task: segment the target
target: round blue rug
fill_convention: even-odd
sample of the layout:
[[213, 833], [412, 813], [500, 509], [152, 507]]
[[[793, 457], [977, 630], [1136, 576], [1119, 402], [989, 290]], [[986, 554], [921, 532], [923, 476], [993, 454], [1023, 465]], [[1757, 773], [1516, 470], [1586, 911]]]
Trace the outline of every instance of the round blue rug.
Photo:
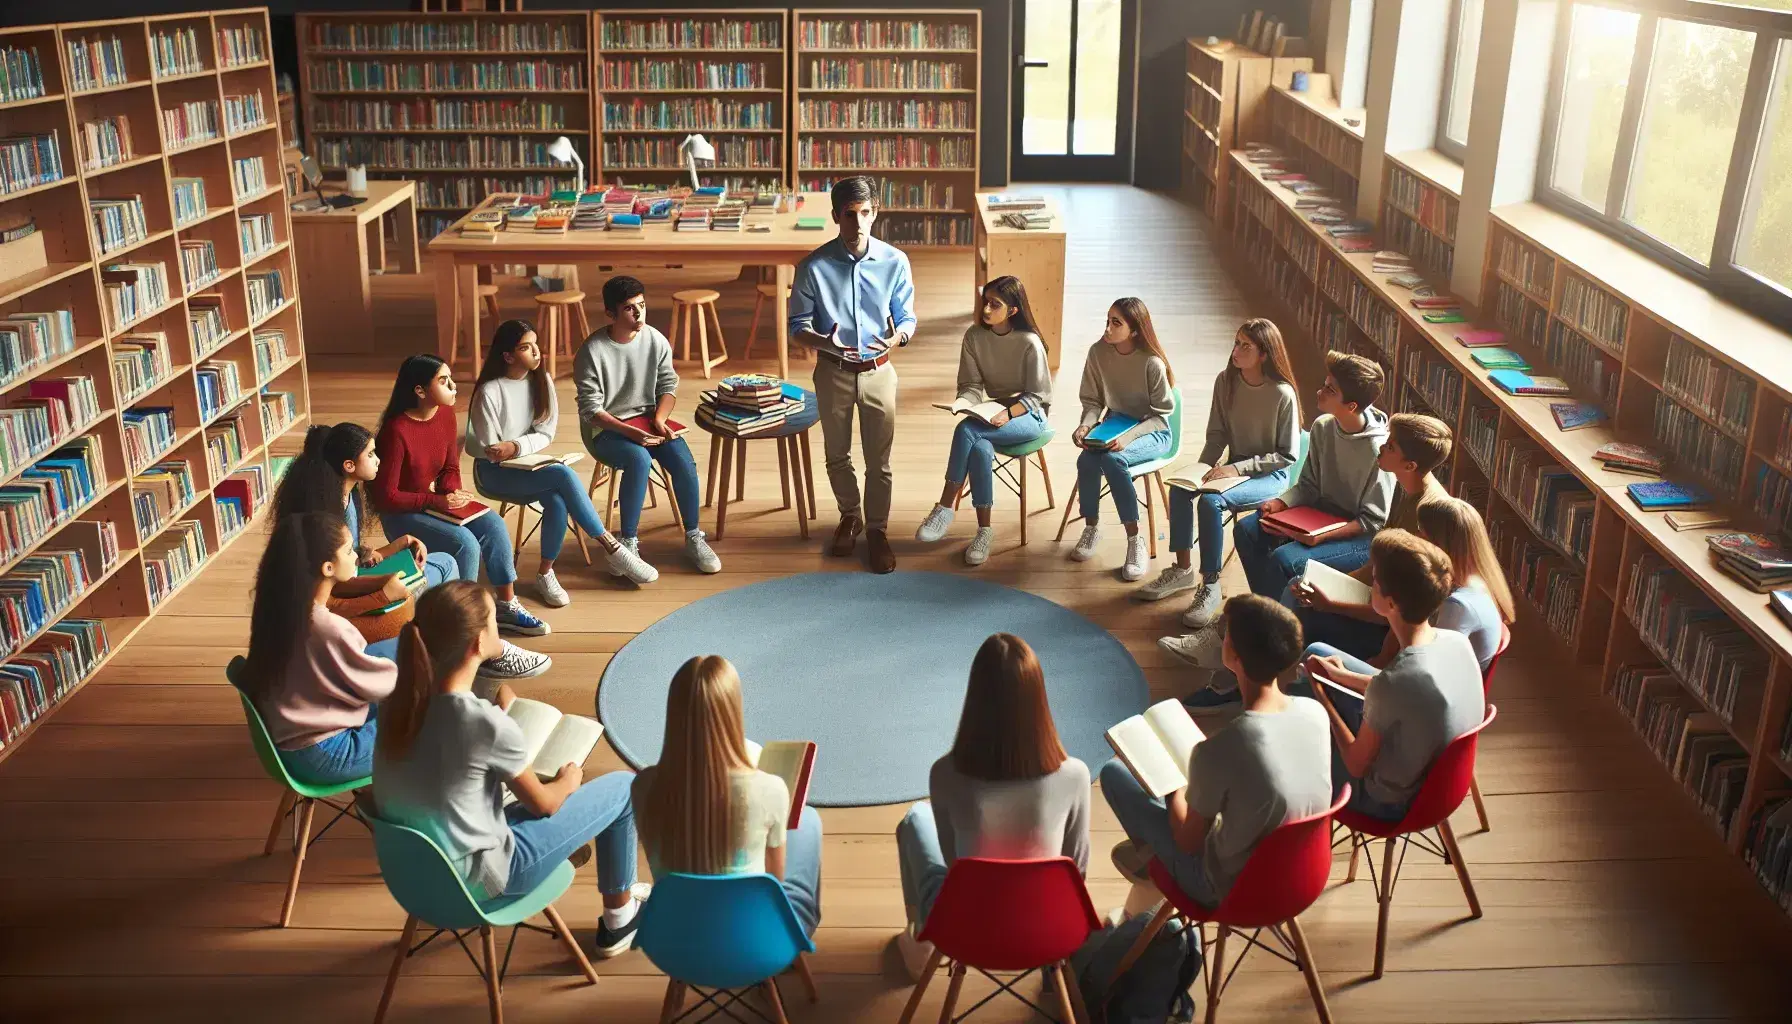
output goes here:
[[927, 572], [802, 574], [750, 585], [708, 597], [680, 609], [641, 632], [609, 661], [597, 693], [597, 712], [621, 758], [637, 768], [658, 762], [663, 737], [666, 696], [672, 675], [686, 659], [700, 654], [717, 653], [733, 662], [742, 677], [746, 733], [757, 742], [803, 738], [819, 744], [809, 803], [819, 806], [866, 806], [925, 798], [931, 764], [951, 747], [974, 652], [991, 633], [1010, 632], [1028, 641], [1041, 661], [1057, 729], [1068, 752], [1096, 771], [1111, 753], [1103, 735], [1108, 726], [1146, 707], [1148, 686], [1135, 660], [1113, 636], [1092, 621], [1041, 597], [961, 575]]

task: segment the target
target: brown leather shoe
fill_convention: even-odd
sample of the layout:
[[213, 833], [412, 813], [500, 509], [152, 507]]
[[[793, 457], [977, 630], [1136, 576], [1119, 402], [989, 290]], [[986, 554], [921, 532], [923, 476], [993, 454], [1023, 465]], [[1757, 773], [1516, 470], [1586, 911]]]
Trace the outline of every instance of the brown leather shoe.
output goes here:
[[841, 520], [834, 534], [830, 550], [831, 554], [836, 557], [848, 557], [853, 554], [857, 537], [863, 530], [863, 522], [856, 516], [845, 516]]
[[867, 560], [870, 571], [880, 574], [886, 574], [895, 570], [896, 559], [885, 532], [880, 530], [869, 530], [866, 534], [868, 553]]

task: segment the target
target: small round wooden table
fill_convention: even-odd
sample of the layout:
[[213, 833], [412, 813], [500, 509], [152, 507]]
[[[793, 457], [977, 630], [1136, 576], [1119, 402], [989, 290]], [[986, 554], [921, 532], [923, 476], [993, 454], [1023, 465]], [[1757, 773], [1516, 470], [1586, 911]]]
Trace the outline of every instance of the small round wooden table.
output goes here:
[[701, 419], [696, 420], [697, 425], [712, 435], [708, 465], [704, 504], [716, 506], [714, 534], [716, 540], [723, 540], [732, 482], [732, 500], [738, 502], [744, 499], [747, 442], [774, 438], [778, 443], [778, 462], [783, 499], [779, 511], [795, 506], [801, 538], [809, 538], [809, 520], [816, 518], [816, 501], [808, 435], [819, 419], [815, 393], [804, 389], [802, 409], [792, 414], [778, 428], [746, 436], [738, 436], [717, 430]]

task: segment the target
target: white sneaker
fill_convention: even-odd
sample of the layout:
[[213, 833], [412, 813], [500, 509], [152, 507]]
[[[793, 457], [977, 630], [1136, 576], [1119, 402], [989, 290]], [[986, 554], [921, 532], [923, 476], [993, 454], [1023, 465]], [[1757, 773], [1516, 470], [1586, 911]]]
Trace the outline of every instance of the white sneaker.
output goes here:
[[1191, 589], [1199, 583], [1200, 578], [1193, 566], [1186, 567], [1171, 565], [1160, 572], [1157, 578], [1132, 593], [1132, 599], [1145, 602], [1154, 602], [1184, 590]]
[[1127, 538], [1126, 557], [1118, 574], [1123, 581], [1133, 582], [1143, 578], [1148, 570], [1150, 558], [1146, 538], [1141, 534], [1135, 534]]
[[659, 575], [656, 569], [641, 558], [638, 553], [638, 540], [632, 539], [620, 543], [614, 552], [605, 551], [604, 558], [611, 575], [626, 578], [638, 585], [651, 583], [657, 580]]
[[693, 530], [686, 533], [686, 557], [699, 572], [706, 574], [718, 573], [722, 567], [721, 560], [707, 543], [703, 531]]
[[922, 942], [915, 938], [915, 927], [911, 924], [895, 937], [896, 948], [910, 982], [919, 983], [923, 977], [926, 967], [934, 951], [932, 942]]
[[550, 571], [538, 575], [535, 584], [537, 595], [544, 604], [550, 607], [564, 607], [570, 604], [570, 596], [559, 583], [554, 572]]
[[1086, 523], [1076, 544], [1069, 554], [1069, 560], [1081, 562], [1090, 560], [1093, 556], [1100, 539], [1100, 529], [1097, 523]]
[[1203, 582], [1192, 601], [1181, 617], [1181, 622], [1190, 629], [1199, 630], [1214, 625], [1223, 609], [1224, 597], [1221, 585], [1216, 581], [1211, 583]]
[[1160, 638], [1157, 643], [1161, 649], [1199, 668], [1214, 670], [1222, 667], [1221, 650], [1222, 637], [1218, 628], [1210, 627], [1185, 635]]
[[936, 505], [930, 512], [917, 530], [916, 539], [924, 543], [934, 543], [942, 539], [948, 531], [955, 517], [955, 512], [952, 508], [942, 505]]
[[1113, 865], [1122, 876], [1131, 882], [1150, 885], [1149, 865], [1152, 855], [1151, 850], [1129, 840], [1123, 840], [1113, 847], [1110, 855]]
[[994, 527], [979, 527], [974, 535], [972, 540], [964, 551], [963, 559], [968, 566], [977, 566], [986, 562], [989, 556], [995, 534]]
[[477, 677], [494, 680], [513, 680], [531, 678], [542, 675], [552, 667], [550, 656], [526, 650], [504, 640], [500, 655], [482, 663], [477, 671]]

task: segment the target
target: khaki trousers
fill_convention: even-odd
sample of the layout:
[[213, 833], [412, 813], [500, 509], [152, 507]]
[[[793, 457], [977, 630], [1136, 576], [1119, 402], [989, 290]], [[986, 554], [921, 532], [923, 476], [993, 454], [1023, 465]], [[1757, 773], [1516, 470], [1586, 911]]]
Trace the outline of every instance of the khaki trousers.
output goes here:
[[[813, 381], [823, 439], [826, 471], [842, 517], [859, 516], [870, 530], [887, 531], [892, 489], [891, 457], [897, 401], [898, 378], [893, 362], [863, 373], [848, 372], [826, 355], [817, 355]], [[862, 499], [852, 459], [852, 429], [855, 412], [859, 415], [860, 438], [866, 465], [866, 481]]]

